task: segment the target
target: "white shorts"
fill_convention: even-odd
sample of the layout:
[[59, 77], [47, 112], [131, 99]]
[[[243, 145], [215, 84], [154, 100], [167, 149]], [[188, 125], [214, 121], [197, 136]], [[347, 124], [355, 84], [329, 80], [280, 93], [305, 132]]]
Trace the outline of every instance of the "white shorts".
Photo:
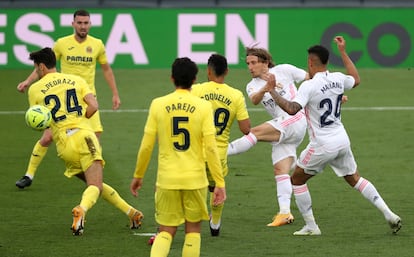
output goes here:
[[306, 174], [315, 175], [322, 172], [326, 165], [330, 166], [338, 177], [342, 177], [347, 175], [351, 175], [355, 173], [357, 168], [357, 165], [351, 149], [349, 145], [339, 149], [335, 151], [328, 151], [322, 146], [315, 144], [310, 143], [302, 152], [297, 163], [299, 167], [303, 168]]
[[274, 164], [288, 157], [294, 157], [296, 162], [296, 149], [302, 141], [306, 132], [307, 125], [305, 116], [302, 110], [293, 116], [288, 116], [271, 120], [266, 122], [269, 124], [280, 132], [280, 137], [278, 142], [272, 142], [272, 160], [273, 164]]

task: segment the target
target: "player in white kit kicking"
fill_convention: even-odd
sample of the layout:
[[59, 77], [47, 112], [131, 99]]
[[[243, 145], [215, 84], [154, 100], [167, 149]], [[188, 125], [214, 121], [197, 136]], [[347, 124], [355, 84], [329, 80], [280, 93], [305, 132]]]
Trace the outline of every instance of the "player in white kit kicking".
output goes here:
[[346, 52], [344, 37], [338, 36], [333, 39], [336, 43], [348, 75], [338, 72], [331, 73], [326, 69], [329, 57], [329, 52], [325, 47], [317, 45], [308, 49], [308, 71], [311, 79], [303, 83], [299, 88], [297, 96], [291, 101], [285, 99], [275, 89], [278, 78], [270, 77], [268, 81], [268, 90], [278, 105], [288, 113], [292, 115], [304, 109], [308, 123], [308, 132], [310, 141], [305, 150], [302, 151], [295, 170], [291, 178], [297, 206], [301, 213], [306, 224], [301, 230], [294, 232], [294, 235], [320, 235], [321, 232], [314, 218], [311, 197], [306, 182], [314, 176], [322, 172], [326, 165], [330, 166], [337, 176], [344, 178], [347, 183], [359, 192], [383, 213], [394, 234], [401, 229], [401, 218], [392, 212], [371, 182], [360, 176], [350, 145], [350, 140], [340, 118], [342, 96], [345, 90], [349, 90], [357, 86], [360, 82], [358, 71]]
[[253, 128], [249, 134], [235, 140], [229, 144], [228, 151], [228, 155], [238, 154], [246, 151], [253, 147], [259, 141], [272, 142], [272, 160], [277, 192], [277, 198], [279, 206], [279, 212], [274, 216], [273, 221], [267, 226], [281, 226], [293, 222], [294, 218], [290, 211], [292, 190], [292, 186], [289, 173], [294, 166], [296, 159], [296, 149], [302, 141], [306, 131], [306, 123], [304, 112], [301, 111], [294, 115], [289, 115], [276, 104], [270, 94], [266, 92], [267, 79], [271, 73], [278, 78], [277, 89], [280, 95], [287, 99], [291, 100], [296, 96], [297, 90], [296, 84], [308, 78], [308, 75], [306, 71], [289, 64], [284, 64], [274, 65], [271, 54], [266, 49], [253, 47], [246, 49], [246, 63], [253, 79], [247, 84], [246, 90], [250, 99], [254, 105], [261, 103], [269, 114], [271, 115], [272, 119]]

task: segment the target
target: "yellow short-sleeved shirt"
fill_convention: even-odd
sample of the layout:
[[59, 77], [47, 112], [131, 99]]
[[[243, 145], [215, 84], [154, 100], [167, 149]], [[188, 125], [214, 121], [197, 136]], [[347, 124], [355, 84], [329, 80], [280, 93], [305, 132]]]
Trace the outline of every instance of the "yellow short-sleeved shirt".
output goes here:
[[218, 147], [225, 147], [227, 148], [229, 141], [231, 127], [235, 119], [238, 120], [244, 120], [249, 118], [245, 100], [243, 93], [239, 90], [232, 87], [226, 84], [222, 84], [211, 81], [200, 84], [193, 85], [191, 90], [192, 94], [210, 102], [213, 106], [215, 127], [216, 127], [216, 139]]
[[37, 104], [46, 106], [51, 111], [53, 120], [50, 127], [52, 129], [53, 139], [56, 143], [58, 156], [65, 161], [67, 170], [64, 175], [71, 176], [87, 169], [94, 160], [103, 160], [100, 145], [85, 115], [85, 111], [87, 106], [86, 102], [83, 100], [86, 95], [93, 93], [85, 80], [78, 76], [55, 72], [46, 75], [31, 86], [28, 92], [29, 100], [29, 104], [33, 105]]
[[[214, 116], [214, 121], [216, 129], [216, 140], [224, 176], [226, 176], [228, 172], [227, 157], [227, 150], [229, 142], [231, 127], [235, 119], [236, 120], [244, 120], [249, 118], [245, 100], [243, 93], [239, 90], [232, 87], [226, 84], [222, 84], [211, 81], [204, 83], [193, 85], [191, 90], [192, 94], [210, 102], [212, 104]], [[213, 179], [209, 176], [210, 186], [214, 185]]]
[[[95, 77], [96, 67], [97, 63], [102, 64], [107, 64], [107, 58], [104, 44], [101, 40], [89, 35], [87, 37], [85, 41], [80, 43], [76, 40], [74, 34], [57, 39], [53, 48], [57, 60], [60, 61], [61, 72], [64, 73], [77, 75], [85, 79], [92, 91], [96, 96]], [[101, 122], [99, 113], [97, 113], [88, 121], [91, 123], [92, 129], [96, 132], [102, 132], [103, 128]]]

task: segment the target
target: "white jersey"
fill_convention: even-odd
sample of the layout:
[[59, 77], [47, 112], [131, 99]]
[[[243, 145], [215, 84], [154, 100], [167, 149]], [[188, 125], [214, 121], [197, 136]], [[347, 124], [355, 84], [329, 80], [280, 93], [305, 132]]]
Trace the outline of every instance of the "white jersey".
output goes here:
[[[305, 70], [301, 69], [289, 64], [281, 64], [273, 67], [268, 71], [275, 75], [279, 94], [285, 98], [291, 100], [295, 97], [297, 93], [297, 89], [295, 83], [305, 80], [307, 74]], [[277, 105], [272, 97], [269, 93], [265, 93], [261, 102], [266, 110], [274, 119], [288, 115], [285, 111], [284, 111]], [[259, 91], [266, 83], [266, 81], [260, 78], [254, 78], [246, 85], [246, 90], [249, 97], [253, 94]]]
[[339, 72], [330, 73], [326, 71], [316, 73], [313, 78], [302, 83], [298, 91], [297, 95], [293, 101], [299, 103], [304, 109], [308, 125], [308, 132], [310, 141], [324, 147], [327, 150], [336, 150], [350, 145], [349, 138], [341, 121], [341, 102], [344, 91], [352, 89], [354, 85], [355, 81], [353, 77]]

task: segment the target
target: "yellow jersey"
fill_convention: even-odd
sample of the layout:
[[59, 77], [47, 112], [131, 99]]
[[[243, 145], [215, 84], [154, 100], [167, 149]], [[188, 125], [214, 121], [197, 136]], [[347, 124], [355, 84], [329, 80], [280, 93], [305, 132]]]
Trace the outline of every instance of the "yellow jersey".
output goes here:
[[84, 79], [75, 75], [56, 72], [52, 73], [49, 73], [31, 85], [28, 91], [29, 102], [30, 106], [37, 104], [46, 106], [51, 112], [53, 120], [50, 127], [52, 129], [54, 142], [55, 141], [58, 145], [61, 134], [66, 134], [68, 129], [81, 128], [91, 130], [88, 120], [85, 116], [85, 113], [87, 105], [83, 98], [88, 94], [93, 93]]
[[249, 116], [244, 96], [241, 91], [226, 84], [222, 84], [211, 81], [193, 85], [190, 93], [210, 102], [213, 106], [214, 122], [216, 129], [216, 139], [218, 147], [228, 147], [231, 127], [235, 119], [238, 120], [244, 120], [249, 118]]
[[212, 154], [206, 158], [211, 164], [212, 174], [217, 181], [216, 182], [219, 187], [225, 186], [215, 140], [214, 141], [215, 130], [213, 120], [211, 104], [190, 93], [190, 90], [178, 89], [176, 91], [165, 96], [154, 99], [151, 103], [148, 116], [144, 130], [144, 134], [138, 155], [134, 177], [141, 178], [144, 176], [156, 137], [158, 140], [158, 162], [157, 187], [168, 189], [199, 189], [207, 186], [208, 182], [205, 170], [205, 161], [203, 153], [205, 148]]
[[60, 61], [61, 72], [67, 74], [72, 74], [77, 75], [85, 79], [95, 95], [96, 95], [95, 84], [95, 72], [97, 63], [102, 64], [108, 63], [107, 62], [105, 47], [102, 41], [92, 36], [88, 35], [85, 41], [80, 43], [76, 40], [74, 34], [57, 39], [53, 48], [57, 60]]

